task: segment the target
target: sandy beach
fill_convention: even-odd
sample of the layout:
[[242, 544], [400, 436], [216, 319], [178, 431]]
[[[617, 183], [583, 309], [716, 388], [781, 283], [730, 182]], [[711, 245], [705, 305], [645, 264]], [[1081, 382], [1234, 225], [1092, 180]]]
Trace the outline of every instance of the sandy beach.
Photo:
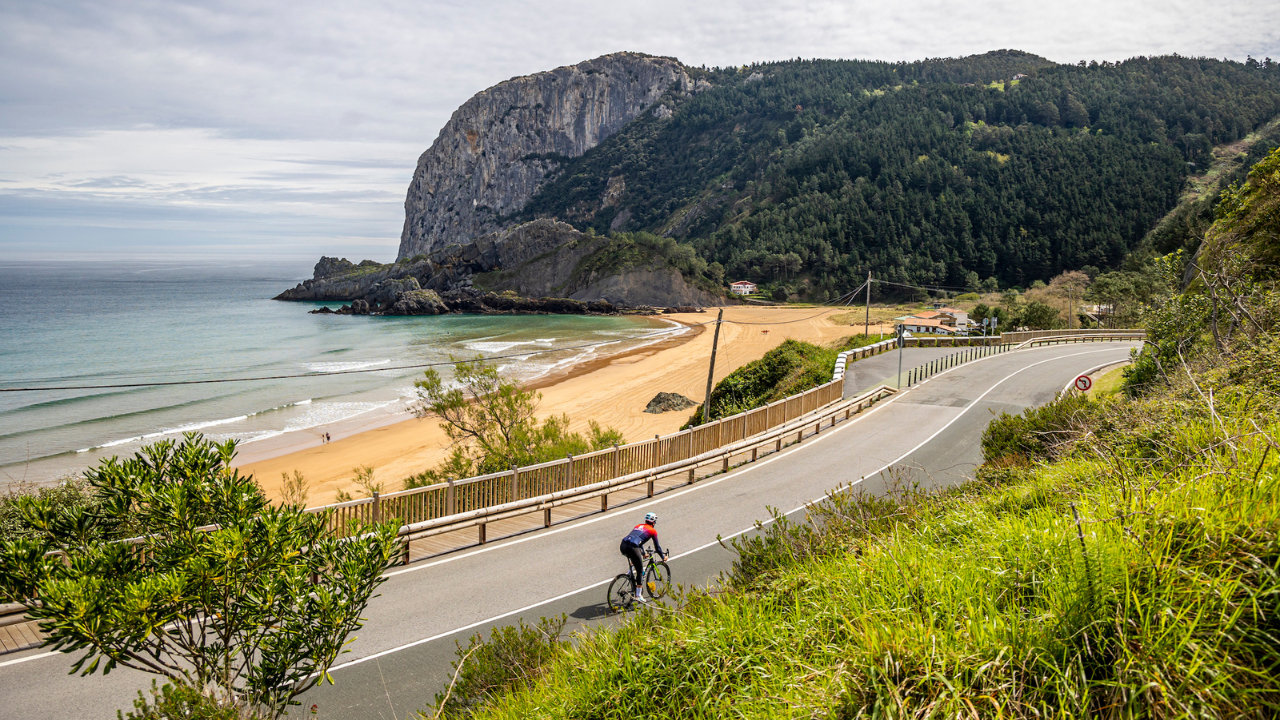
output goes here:
[[[677, 392], [700, 402], [703, 398], [714, 326], [701, 325], [715, 319], [715, 307], [703, 313], [662, 316], [692, 327], [690, 332], [659, 343], [586, 362], [532, 384], [542, 395], [538, 415], [568, 414], [575, 430], [584, 429], [590, 420], [618, 429], [629, 442], [675, 431], [687, 420], [691, 410], [651, 415], [642, 411], [657, 392]], [[244, 472], [253, 474], [271, 497], [278, 497], [282, 473], [302, 472], [310, 483], [309, 505], [331, 503], [339, 489], [354, 493], [354, 467], [371, 465], [388, 492], [401, 489], [405, 477], [434, 466], [447, 452], [447, 439], [434, 418], [419, 419], [407, 414], [380, 426], [340, 428], [330, 443], [317, 445], [313, 438], [302, 438], [300, 448], [267, 457], [265, 452], [240, 454], [237, 465]], [[863, 328], [834, 324], [827, 318], [845, 311], [839, 308], [788, 308], [735, 306], [725, 308], [726, 323], [722, 326], [715, 375], [716, 381], [789, 338], [824, 344], [860, 332]]]

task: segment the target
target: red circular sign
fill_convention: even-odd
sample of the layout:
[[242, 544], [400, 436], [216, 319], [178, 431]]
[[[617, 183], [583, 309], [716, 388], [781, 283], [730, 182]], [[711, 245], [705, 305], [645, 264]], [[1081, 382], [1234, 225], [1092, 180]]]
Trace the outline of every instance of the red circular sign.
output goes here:
[[1086, 375], [1081, 375], [1075, 379], [1074, 383], [1075, 387], [1081, 391], [1087, 391], [1091, 388], [1092, 382], [1091, 378]]

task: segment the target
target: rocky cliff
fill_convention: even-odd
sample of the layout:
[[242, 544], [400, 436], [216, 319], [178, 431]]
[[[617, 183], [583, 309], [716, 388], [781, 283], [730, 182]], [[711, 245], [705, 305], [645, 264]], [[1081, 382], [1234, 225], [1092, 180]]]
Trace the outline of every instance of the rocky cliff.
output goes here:
[[457, 109], [432, 145], [420, 158], [405, 201], [406, 216], [397, 259], [429, 253], [452, 244], [462, 244], [501, 228], [500, 217], [521, 209], [561, 160], [580, 156], [649, 108], [669, 91], [682, 95], [695, 89], [678, 60], [623, 52], [533, 75], [511, 79], [477, 94]]
[[624, 240], [579, 232], [566, 223], [543, 219], [482, 236], [465, 245], [453, 245], [424, 256], [382, 265], [365, 261], [358, 265], [333, 258], [320, 258], [312, 278], [279, 295], [276, 300], [352, 301], [351, 312], [417, 315], [451, 312], [612, 312], [615, 307], [685, 307], [723, 304], [724, 300], [693, 285], [664, 257], [656, 253], [628, 254], [625, 261], [601, 262], [602, 258], [615, 256]]

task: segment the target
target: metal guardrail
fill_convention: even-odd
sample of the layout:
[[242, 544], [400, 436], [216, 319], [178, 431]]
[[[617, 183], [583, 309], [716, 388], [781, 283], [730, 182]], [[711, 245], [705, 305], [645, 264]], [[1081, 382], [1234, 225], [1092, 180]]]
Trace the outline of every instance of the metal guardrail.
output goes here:
[[764, 432], [731, 442], [699, 454], [612, 478], [557, 491], [543, 495], [457, 513], [420, 522], [403, 524], [399, 534], [406, 544], [402, 561], [407, 562], [409, 542], [444, 533], [477, 526], [479, 543], [486, 542], [486, 524], [542, 511], [544, 526], [550, 526], [550, 511], [557, 507], [598, 497], [602, 498], [602, 510], [607, 509], [607, 494], [647, 484], [647, 497], [653, 497], [655, 481], [663, 477], [685, 473], [689, 485], [696, 481], [696, 470], [703, 465], [719, 463], [722, 471], [729, 471], [732, 456], [750, 452], [752, 461], [757, 458], [760, 447], [772, 444], [775, 452], [781, 450], [790, 436], [795, 435], [795, 442], [802, 442], [805, 434], [811, 427], [814, 434], [820, 434], [824, 423], [829, 428], [865, 409], [881, 398], [899, 392], [891, 388], [878, 387], [857, 397], [831, 403]]
[[475, 477], [448, 481], [427, 486], [312, 508], [308, 512], [331, 511], [330, 530], [339, 537], [345, 535], [352, 520], [374, 522], [397, 517], [407, 524], [413, 524], [566, 491], [699, 456], [736, 441], [760, 434], [841, 399], [844, 391], [843, 379], [838, 379], [821, 386], [758, 408], [665, 436], [548, 462]]
[[1095, 331], [1066, 335], [1046, 335], [1025, 340], [1018, 344], [1004, 343], [993, 345], [980, 345], [943, 357], [937, 358], [908, 371], [905, 379], [906, 387], [910, 387], [940, 372], [968, 362], [992, 355], [1016, 351], [1040, 344], [1055, 344], [1087, 342], [1136, 340], [1145, 338], [1145, 330], [1119, 330], [1117, 331]]
[[1039, 344], [1060, 344], [1082, 342], [1137, 340], [1145, 340], [1146, 334], [1144, 330], [1118, 330], [1116, 331], [1093, 331], [1089, 333], [1079, 333], [1067, 335], [1047, 335], [1025, 340], [1017, 345], [1014, 349], [1021, 349]]

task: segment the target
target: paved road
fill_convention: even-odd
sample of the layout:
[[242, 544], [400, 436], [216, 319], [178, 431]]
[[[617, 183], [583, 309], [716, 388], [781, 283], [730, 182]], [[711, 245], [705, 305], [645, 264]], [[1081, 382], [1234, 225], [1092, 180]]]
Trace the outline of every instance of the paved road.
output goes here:
[[[980, 456], [977, 440], [993, 414], [1045, 403], [1079, 372], [1126, 358], [1132, 343], [1051, 346], [992, 356], [948, 371], [799, 446], [699, 484], [570, 523], [393, 571], [367, 612], [368, 623], [333, 675], [338, 684], [313, 690], [304, 697], [304, 708], [316, 702], [328, 718], [403, 718], [432, 704], [434, 695], [447, 681], [456, 641], [496, 626], [565, 612], [575, 624], [610, 622], [603, 613], [604, 584], [625, 567], [615, 548], [621, 535], [647, 510], [660, 512], [661, 539], [674, 552], [674, 578], [687, 584], [711, 582], [732, 564], [732, 555], [716, 542], [717, 535], [730, 536], [747, 530], [773, 506], [791, 512], [841, 484], [856, 484], [873, 493], [884, 489], [886, 467], [928, 486], [945, 486], [969, 477]], [[109, 677], [68, 678], [69, 657], [30, 651], [0, 658], [0, 718], [72, 717], [109, 718], [152, 679], [142, 674], [116, 670]], [[854, 383], [872, 382], [879, 373], [896, 374], [897, 359], [888, 354], [853, 363]], [[906, 368], [926, 362], [939, 354], [935, 349], [908, 349], [903, 361]]]

